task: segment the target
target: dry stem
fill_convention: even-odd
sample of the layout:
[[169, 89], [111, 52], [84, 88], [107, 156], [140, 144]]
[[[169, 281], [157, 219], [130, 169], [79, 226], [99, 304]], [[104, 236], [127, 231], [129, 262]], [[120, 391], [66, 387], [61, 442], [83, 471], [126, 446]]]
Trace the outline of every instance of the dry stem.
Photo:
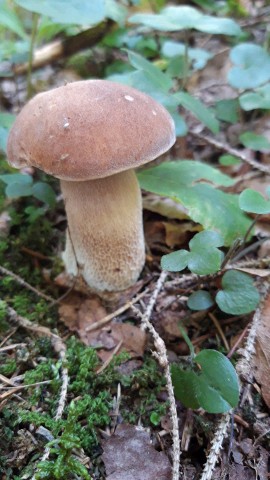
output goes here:
[[170, 407], [170, 412], [172, 423], [173, 453], [173, 457], [172, 480], [179, 480], [180, 456], [180, 443], [177, 412], [174, 394], [168, 358], [165, 344], [163, 340], [156, 331], [150, 321], [154, 306], [156, 302], [158, 295], [162, 288], [166, 279], [167, 272], [162, 272], [151, 296], [145, 312], [141, 313], [136, 307], [132, 306], [132, 308], [137, 315], [141, 318], [142, 326], [149, 330], [153, 338], [156, 351], [154, 355], [157, 359], [159, 363], [164, 370]]

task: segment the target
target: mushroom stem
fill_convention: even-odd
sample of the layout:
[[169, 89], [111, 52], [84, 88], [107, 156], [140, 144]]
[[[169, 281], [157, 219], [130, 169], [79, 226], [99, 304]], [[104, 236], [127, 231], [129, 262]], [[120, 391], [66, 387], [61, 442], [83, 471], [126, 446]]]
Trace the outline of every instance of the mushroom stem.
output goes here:
[[136, 282], [143, 267], [145, 259], [144, 239], [143, 230], [141, 193], [134, 170], [128, 170], [109, 177], [86, 181], [77, 182], [61, 180], [61, 186], [65, 202], [68, 224], [66, 247], [63, 257], [67, 272], [73, 276], [81, 274], [89, 286], [97, 292], [108, 291], [116, 292], [127, 288]]

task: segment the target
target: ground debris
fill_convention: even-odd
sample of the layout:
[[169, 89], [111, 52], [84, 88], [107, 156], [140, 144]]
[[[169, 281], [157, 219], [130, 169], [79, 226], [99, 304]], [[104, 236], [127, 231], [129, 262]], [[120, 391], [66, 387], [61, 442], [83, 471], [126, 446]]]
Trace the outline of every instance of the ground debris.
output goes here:
[[257, 333], [256, 351], [256, 355], [254, 357], [255, 376], [256, 380], [261, 386], [261, 390], [262, 396], [269, 409], [270, 407], [270, 392], [269, 387], [270, 365], [270, 294], [265, 302], [265, 304], [262, 313], [262, 320], [259, 325]]
[[125, 424], [123, 424], [117, 427], [116, 433], [108, 439], [103, 441], [102, 445], [104, 452], [102, 456], [106, 468], [107, 476], [107, 480], [158, 480], [169, 480], [171, 477], [171, 467], [167, 456], [162, 452], [158, 452], [151, 444], [149, 433], [141, 427]]

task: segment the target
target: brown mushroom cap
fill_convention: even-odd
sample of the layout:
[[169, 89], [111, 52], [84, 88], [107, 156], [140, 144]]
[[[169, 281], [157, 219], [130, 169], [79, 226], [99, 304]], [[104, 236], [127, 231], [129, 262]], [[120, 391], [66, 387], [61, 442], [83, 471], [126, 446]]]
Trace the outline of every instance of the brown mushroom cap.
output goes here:
[[105, 80], [89, 80], [71, 83], [35, 96], [22, 110], [18, 116], [10, 132], [7, 151], [10, 164], [17, 168], [29, 165], [37, 167], [52, 175], [64, 180], [88, 180], [105, 177], [122, 171], [137, 167], [154, 159], [169, 149], [175, 141], [174, 124], [167, 110], [150, 97], [130, 87]]

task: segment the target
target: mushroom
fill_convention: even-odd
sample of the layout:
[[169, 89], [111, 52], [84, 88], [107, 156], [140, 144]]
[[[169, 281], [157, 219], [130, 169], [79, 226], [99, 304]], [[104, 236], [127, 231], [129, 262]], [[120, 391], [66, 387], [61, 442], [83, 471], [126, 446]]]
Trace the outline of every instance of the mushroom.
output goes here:
[[127, 288], [136, 282], [144, 265], [145, 257], [141, 194], [134, 168], [151, 161], [169, 149], [175, 141], [175, 132], [173, 120], [163, 106], [145, 94], [127, 86], [104, 80], [89, 80], [76, 82], [36, 95], [20, 112], [10, 132], [7, 150], [9, 163], [14, 167], [34, 166], [60, 179], [68, 222], [65, 252], [63, 258], [68, 274], [75, 276], [81, 274], [89, 286], [96, 292], [111, 291], [116, 292]]

